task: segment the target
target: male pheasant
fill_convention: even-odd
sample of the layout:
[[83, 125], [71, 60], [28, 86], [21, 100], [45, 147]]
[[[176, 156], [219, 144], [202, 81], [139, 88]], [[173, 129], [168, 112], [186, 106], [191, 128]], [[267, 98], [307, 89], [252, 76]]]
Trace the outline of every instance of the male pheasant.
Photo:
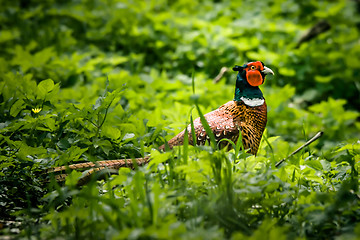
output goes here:
[[[267, 122], [267, 108], [265, 100], [259, 86], [264, 84], [266, 74], [274, 74], [272, 70], [259, 61], [247, 63], [241, 66], [236, 66], [232, 69], [238, 72], [236, 83], [234, 100], [228, 102], [211, 112], [204, 115], [215, 137], [217, 143], [222, 139], [226, 138], [236, 142], [239, 137], [239, 131], [241, 131], [243, 147], [249, 150], [249, 153], [256, 155], [260, 142], [261, 138]], [[90, 162], [75, 164], [67, 166], [57, 167], [49, 170], [48, 172], [56, 172], [68, 169], [77, 169], [94, 168], [89, 171], [89, 175], [95, 171], [103, 169], [116, 169], [127, 166], [132, 168], [134, 163], [140, 165], [148, 163], [150, 156], [142, 158], [138, 158], [133, 161], [132, 159], [112, 160], [99, 161], [95, 163]], [[196, 144], [203, 145], [209, 138], [199, 118], [193, 121], [196, 138]], [[179, 145], [183, 145], [185, 130], [184, 130], [167, 142], [170, 148]], [[195, 145], [191, 136], [191, 127], [190, 124], [187, 128], [189, 136], [189, 144]], [[166, 145], [162, 145], [159, 149], [164, 150]], [[59, 181], [63, 179], [60, 174], [57, 178]]]
[[[204, 115], [205, 118], [214, 134], [216, 143], [225, 138], [237, 142], [239, 135], [239, 130], [241, 131], [244, 149], [249, 149], [249, 153], [256, 155], [260, 142], [261, 138], [267, 122], [267, 108], [265, 100], [261, 91], [258, 86], [264, 83], [266, 74], [274, 74], [272, 70], [259, 61], [247, 63], [242, 66], [236, 66], [232, 69], [239, 72], [237, 76], [234, 100], [228, 102], [211, 112]], [[201, 123], [200, 118], [194, 119], [194, 126], [196, 137], [196, 144], [203, 145], [209, 137]], [[167, 143], [170, 147], [183, 144], [185, 129]], [[189, 144], [194, 145], [191, 135], [191, 128], [190, 124], [187, 128], [189, 135]], [[164, 145], [159, 148], [163, 149]]]

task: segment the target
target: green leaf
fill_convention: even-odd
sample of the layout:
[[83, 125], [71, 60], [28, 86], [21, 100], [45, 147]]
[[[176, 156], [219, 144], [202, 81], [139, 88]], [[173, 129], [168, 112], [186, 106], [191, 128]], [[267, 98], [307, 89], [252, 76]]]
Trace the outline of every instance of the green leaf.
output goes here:
[[128, 61], [129, 60], [128, 57], [120, 56], [115, 56], [108, 59], [108, 60], [111, 65], [119, 65]]
[[37, 98], [40, 99], [45, 99], [46, 94], [47, 94], [53, 89], [55, 85], [53, 81], [54, 80], [48, 79], [40, 82], [37, 87]]
[[29, 146], [25, 143], [24, 142], [20, 145], [19, 146], [19, 150], [17, 154], [18, 157], [23, 160], [31, 161], [32, 160], [28, 157], [32, 157], [36, 156], [41, 157], [48, 152], [47, 151], [47, 150], [42, 147], [35, 147]]
[[193, 145], [195, 145], [197, 141], [196, 134], [195, 132], [193, 118], [192, 114], [192, 110], [191, 108], [190, 117], [191, 132], [192, 142], [193, 140]]
[[118, 185], [124, 184], [128, 178], [130, 174], [131, 170], [130, 168], [121, 168], [120, 167], [119, 172], [118, 176], [117, 176], [113, 179], [111, 183], [115, 186]]
[[335, 151], [337, 152], [346, 151], [344, 150], [357, 151], [355, 150], [360, 151], [360, 143], [358, 140], [358, 142], [351, 144], [350, 143], [345, 145], [345, 146], [342, 147]]
[[23, 100], [21, 99], [18, 100], [11, 106], [10, 113], [11, 116], [16, 117], [22, 109], [23, 110], [26, 106]]
[[45, 119], [45, 124], [49, 129], [51, 131], [55, 131], [56, 129], [56, 122], [54, 118], [49, 117]]
[[279, 68], [279, 73], [282, 75], [291, 77], [296, 75], [296, 73], [294, 69], [283, 67], [285, 68]]
[[101, 130], [101, 133], [105, 136], [115, 140], [120, 138], [121, 136], [121, 131], [117, 128], [106, 125], [104, 125]]
[[316, 75], [315, 78], [316, 81], [322, 83], [326, 83], [330, 82], [333, 78], [333, 77], [332, 75], [326, 76], [324, 76]]
[[109, 152], [114, 149], [113, 148], [113, 147], [110, 141], [106, 140], [100, 140], [96, 142], [97, 145], [101, 147], [101, 148], [107, 156], [108, 154], [109, 156]]
[[153, 166], [155, 165], [155, 166], [161, 163], [163, 163], [169, 159], [172, 153], [171, 152], [161, 153], [157, 152], [159, 151], [152, 151], [151, 156], [151, 160], [148, 167], [149, 169]]
[[66, 177], [65, 184], [67, 186], [76, 186], [79, 180], [82, 176], [82, 173], [80, 172], [78, 172], [74, 170], [75, 171], [73, 171]]
[[73, 145], [71, 146], [68, 140], [62, 140], [58, 142], [59, 147], [60, 145], [64, 147], [69, 147], [60, 157], [58, 163], [62, 165], [68, 164], [70, 162], [78, 161], [81, 157], [88, 149], [89, 148], [81, 148], [77, 146]]
[[201, 123], [205, 130], [207, 135], [210, 137], [210, 143], [213, 149], [217, 149], [217, 146], [214, 134], [209, 125], [207, 121], [204, 116], [205, 115], [202, 115], [201, 111], [198, 105], [197, 104], [195, 105], [199, 114]]
[[311, 161], [306, 161], [306, 165], [307, 165], [312, 168], [319, 171], [323, 170], [323, 166], [320, 161], [316, 160], [309, 160]]

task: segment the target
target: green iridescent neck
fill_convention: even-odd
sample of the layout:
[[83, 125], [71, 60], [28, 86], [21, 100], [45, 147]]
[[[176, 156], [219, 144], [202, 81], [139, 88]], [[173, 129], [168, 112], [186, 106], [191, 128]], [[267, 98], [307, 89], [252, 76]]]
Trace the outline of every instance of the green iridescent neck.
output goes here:
[[237, 76], [236, 84], [234, 101], [241, 101], [241, 98], [253, 99], [258, 98], [263, 99], [263, 95], [261, 91], [257, 86], [255, 87], [251, 86], [246, 80], [244, 74], [242, 74], [239, 72]]

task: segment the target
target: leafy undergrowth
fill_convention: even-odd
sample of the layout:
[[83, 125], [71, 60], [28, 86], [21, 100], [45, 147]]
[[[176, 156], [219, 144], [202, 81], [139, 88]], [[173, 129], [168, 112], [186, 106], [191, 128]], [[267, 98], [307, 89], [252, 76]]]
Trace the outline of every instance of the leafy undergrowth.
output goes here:
[[[291, 143], [278, 136], [270, 136], [266, 131], [257, 157], [251, 156], [239, 150], [217, 150], [209, 146], [197, 147], [185, 145], [165, 154], [152, 149], [172, 136], [161, 129], [169, 120], [174, 123], [170, 127], [183, 126], [194, 102], [208, 102], [214, 97], [204, 94], [200, 97], [191, 95], [191, 84], [174, 81], [178, 88], [175, 95], [170, 85], [163, 86], [164, 77], [156, 76], [141, 95], [134, 91], [141, 78], [131, 78], [126, 84], [125, 79], [104, 80], [103, 87], [84, 87], [90, 94], [78, 96], [79, 90], [67, 89], [60, 90], [59, 85], [48, 79], [37, 84], [28, 76], [9, 74], [3, 85], [5, 100], [1, 106], [8, 121], [2, 122], [1, 135], [2, 148], [1, 165], [1, 193], [2, 215], [9, 226], [3, 229], [5, 234], [20, 231], [23, 237], [54, 238], [126, 238], [130, 239], [149, 238], [209, 239], [230, 238], [277, 238], [280, 234], [283, 238], [340, 236], [357, 237], [360, 203], [358, 174], [360, 155], [360, 143], [355, 140], [328, 149], [329, 133], [325, 130], [325, 135], [316, 148], [312, 146], [289, 159], [277, 169], [274, 164], [303, 142]], [[64, 186], [60, 186], [43, 173], [46, 168], [78, 161], [91, 161], [141, 156], [149, 152], [153, 158], [148, 166], [140, 167], [135, 170], [121, 169], [118, 176], [112, 176], [106, 181], [93, 181], [82, 188], [76, 187], [77, 180], [82, 174], [74, 171], [70, 174]], [[276, 96], [293, 92], [293, 87], [264, 89], [269, 100], [274, 99], [272, 111], [299, 113], [296, 123], [308, 137], [318, 129], [327, 129], [317, 118], [318, 111], [336, 124], [351, 124], [351, 120], [356, 113], [343, 110], [340, 102], [331, 99], [318, 105], [326, 104], [328, 108], [311, 107], [319, 110], [312, 112], [292, 108], [290, 100], [280, 99], [281, 105], [277, 107]], [[221, 82], [214, 86], [211, 81], [198, 78], [197, 85], [224, 89], [216, 98], [224, 101], [233, 88]], [[332, 105], [342, 114], [341, 118], [327, 114]], [[166, 101], [155, 97], [152, 102], [146, 101], [156, 92], [166, 95]], [[141, 97], [144, 103], [141, 108], [130, 108]], [[166, 105], [171, 103], [180, 110], [170, 109]], [[182, 102], [176, 100], [180, 95], [185, 95]], [[270, 110], [270, 123], [275, 120]], [[200, 106], [205, 113], [208, 106]], [[162, 112], [156, 105], [168, 110]], [[169, 116], [162, 120], [162, 114]], [[288, 101], [288, 107], [283, 106]]]
[[[6, 1], [1, 15], [0, 53], [0, 152], [0, 234], [20, 238], [43, 239], [320, 239], [360, 239], [360, 196], [358, 175], [360, 162], [359, 85], [357, 81], [360, 67], [357, 61], [359, 28], [355, 2], [337, 1], [306, 2], [292, 1], [258, 1], [257, 7], [246, 1], [239, 3], [223, 1], [198, 3], [190, 0], [162, 1], [158, 5], [151, 1], [53, 1], [43, 3], [32, 1]], [[212, 79], [221, 67], [242, 64], [251, 59], [261, 60], [275, 71], [275, 77], [268, 78], [262, 88], [268, 107], [268, 124], [257, 156], [251, 156], [236, 148], [228, 151], [211, 146], [193, 147], [186, 144], [166, 153], [160, 153], [156, 149], [184, 128], [193, 116], [208, 112], [233, 98], [235, 75], [229, 73], [217, 84]], [[119, 174], [98, 181], [94, 179], [81, 189], [75, 185], [82, 173], [70, 172], [64, 184], [58, 184], [44, 172], [47, 168], [79, 162], [140, 157], [151, 154], [151, 163], [133, 170], [120, 168]], [[296, 39], [315, 23], [325, 17], [332, 26], [331, 30], [295, 49]], [[324, 131], [323, 137], [276, 168], [275, 164], [319, 131]], [[194, 91], [190, 74], [195, 69], [195, 74]]]
[[[121, 169], [118, 176], [114, 176], [105, 182], [92, 182], [80, 190], [75, 187], [76, 175], [67, 179], [66, 186], [49, 193], [45, 197], [47, 214], [43, 216], [40, 224], [25, 233], [43, 238], [58, 238], [137, 239], [141, 238], [170, 239], [217, 239], [227, 237], [234, 239], [270, 239], [303, 236], [312, 237], [340, 235], [354, 237], [354, 229], [358, 232], [359, 208], [358, 181], [354, 163], [341, 161], [335, 156], [332, 162], [320, 158], [299, 156], [299, 166], [292, 165], [279, 169], [272, 169], [272, 163], [251, 157], [236, 159], [234, 152], [227, 153], [223, 151], [213, 152], [209, 149], [189, 148], [187, 153], [178, 154], [175, 160], [171, 154], [160, 157], [154, 155], [154, 161], [148, 166], [132, 171], [128, 169]], [[346, 149], [355, 147], [349, 146], [342, 150], [340, 148], [337, 154], [343, 154]], [[167, 164], [158, 164], [163, 160], [170, 158]], [[351, 152], [358, 158], [359, 152]], [[183, 158], [188, 153], [192, 158]], [[186, 151], [180, 147], [177, 151]]]

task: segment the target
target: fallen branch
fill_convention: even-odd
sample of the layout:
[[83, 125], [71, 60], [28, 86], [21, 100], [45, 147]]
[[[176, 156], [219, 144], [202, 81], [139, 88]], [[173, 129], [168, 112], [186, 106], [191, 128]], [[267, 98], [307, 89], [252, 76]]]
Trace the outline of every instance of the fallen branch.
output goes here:
[[301, 38], [298, 42], [296, 48], [298, 48], [305, 42], [307, 42], [316, 37], [322, 33], [327, 31], [331, 29], [331, 25], [326, 20], [322, 20], [317, 23], [310, 29], [309, 29], [307, 33], [301, 37]]
[[215, 84], [221, 80], [224, 75], [229, 69], [226, 67], [222, 67], [220, 70], [219, 74], [213, 79], [213, 83]]
[[318, 132], [317, 134], [308, 141], [293, 152], [287, 157], [283, 159], [277, 163], [276, 163], [275, 167], [277, 167], [281, 164], [286, 160], [303, 149], [304, 148], [309, 145], [313, 142], [319, 138], [323, 135], [323, 132]]

